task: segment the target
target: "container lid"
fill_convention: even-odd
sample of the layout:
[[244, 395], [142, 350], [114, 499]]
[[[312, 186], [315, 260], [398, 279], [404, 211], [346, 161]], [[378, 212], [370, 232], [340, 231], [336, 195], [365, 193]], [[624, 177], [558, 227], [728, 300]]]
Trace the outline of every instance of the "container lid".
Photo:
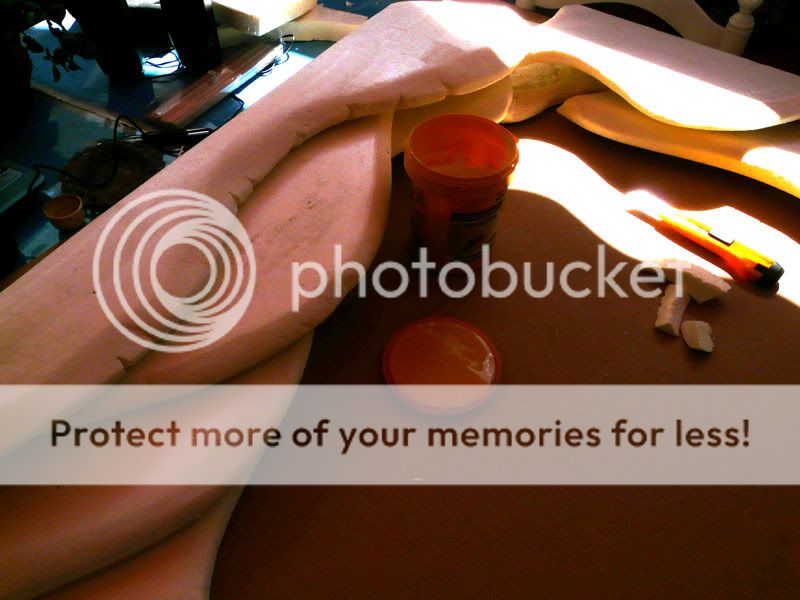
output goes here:
[[446, 114], [430, 118], [416, 126], [410, 134], [405, 150], [405, 161], [414, 161], [428, 178], [446, 185], [467, 186], [480, 186], [508, 177], [514, 169], [519, 159], [516, 137], [503, 127], [488, 119], [468, 114]]
[[404, 327], [393, 336], [385, 348], [383, 356], [383, 371], [386, 381], [393, 385], [493, 385], [499, 380], [500, 366], [498, 352], [486, 334], [471, 324], [450, 317], [431, 317], [416, 321]]

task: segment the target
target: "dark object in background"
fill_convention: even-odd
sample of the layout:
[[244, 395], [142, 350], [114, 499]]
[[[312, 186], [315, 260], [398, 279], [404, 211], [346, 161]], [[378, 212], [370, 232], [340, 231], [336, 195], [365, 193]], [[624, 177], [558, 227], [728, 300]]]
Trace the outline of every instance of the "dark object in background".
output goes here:
[[200, 74], [221, 63], [222, 57], [211, 0], [161, 0], [161, 6], [165, 16], [168, 30], [181, 62], [188, 71]]
[[152, 56], [163, 55], [173, 47], [167, 31], [166, 19], [159, 0], [127, 0], [128, 12], [132, 25], [137, 47], [143, 56]]
[[11, 274], [16, 269], [19, 254], [18, 247], [14, 237], [9, 227], [0, 221], [0, 280]]
[[[75, 177], [60, 177], [62, 193], [81, 195], [86, 208], [101, 212], [116, 203], [162, 169], [165, 164], [162, 152], [143, 144], [118, 143], [115, 150], [113, 140], [104, 140], [77, 153], [65, 165], [64, 170]], [[115, 176], [104, 185], [88, 185], [83, 183], [106, 182], [113, 171]], [[115, 151], [117, 164], [114, 172]]]
[[65, 7], [77, 20], [82, 30], [96, 45], [96, 59], [99, 66], [113, 83], [131, 83], [143, 77], [141, 60], [136, 47], [135, 35], [126, 0], [105, 0], [98, 2], [91, 0], [64, 0]]
[[[796, 0], [764, 0], [763, 4], [753, 13], [755, 27], [744, 53], [744, 57], [794, 73], [800, 74], [800, 3]], [[709, 16], [720, 25], [726, 25], [730, 16], [738, 11], [738, 0], [697, 0], [698, 3]]]
[[30, 85], [32, 70], [32, 64], [27, 51], [20, 45], [18, 37], [0, 39], [0, 53], [4, 58], [4, 73], [3, 90], [5, 107], [4, 111], [5, 115], [0, 119], [0, 143], [25, 121], [19, 116], [26, 112], [31, 103], [31, 90]]
[[[800, 75], [800, 2], [796, 0], [766, 0], [753, 14], [755, 21], [755, 28], [743, 54], [746, 58]], [[590, 7], [646, 26], [677, 35], [680, 35], [663, 20], [646, 10], [637, 6], [621, 4], [612, 1], [593, 3]], [[724, 27], [732, 15], [739, 9], [737, 0], [697, 0], [697, 2], [713, 21]], [[550, 16], [555, 14], [556, 10], [536, 9], [540, 13]]]
[[800, 75], [800, 3], [795, 0], [765, 0], [764, 4], [754, 12], [756, 23], [755, 28], [745, 53], [748, 58], [774, 66]]

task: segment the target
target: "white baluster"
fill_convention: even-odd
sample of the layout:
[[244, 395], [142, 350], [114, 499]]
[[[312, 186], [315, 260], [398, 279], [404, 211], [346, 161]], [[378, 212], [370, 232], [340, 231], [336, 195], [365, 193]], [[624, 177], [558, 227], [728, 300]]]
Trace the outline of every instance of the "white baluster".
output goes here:
[[730, 18], [720, 40], [719, 49], [735, 54], [741, 55], [753, 30], [755, 23], [752, 13], [763, 3], [763, 0], [738, 0], [739, 11]]

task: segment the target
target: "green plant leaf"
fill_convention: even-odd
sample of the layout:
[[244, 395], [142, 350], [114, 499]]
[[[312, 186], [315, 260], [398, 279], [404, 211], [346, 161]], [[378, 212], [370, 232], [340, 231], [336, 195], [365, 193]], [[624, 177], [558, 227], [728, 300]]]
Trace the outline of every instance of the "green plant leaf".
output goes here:
[[73, 54], [77, 53], [80, 49], [82, 44], [81, 40], [74, 34], [67, 32], [62, 34], [60, 40], [60, 44], [64, 51], [69, 54]]
[[62, 23], [66, 15], [66, 10], [63, 5], [58, 4], [54, 4], [46, 8], [46, 12], [47, 18], [59, 24]]
[[27, 50], [32, 53], [38, 54], [44, 52], [44, 47], [35, 39], [29, 35], [25, 34], [22, 37], [23, 42]]
[[19, 3], [19, 8], [24, 16], [25, 24], [29, 27], [38, 23], [44, 19], [44, 12], [37, 2], [26, 1]]
[[81, 44], [81, 48], [75, 53], [79, 56], [84, 59], [90, 60], [95, 58], [96, 54], [96, 45], [94, 42], [82, 35], [80, 36]]
[[67, 54], [62, 47], [58, 47], [53, 51], [52, 58], [54, 65], [64, 66], [66, 62]]
[[43, 13], [39, 10], [29, 10], [24, 13], [24, 21], [26, 28], [34, 25], [38, 23], [43, 20]]
[[57, 39], [60, 39], [64, 33], [65, 33], [63, 29], [57, 26], [53, 26], [53, 22], [48, 20], [48, 25], [50, 33]]

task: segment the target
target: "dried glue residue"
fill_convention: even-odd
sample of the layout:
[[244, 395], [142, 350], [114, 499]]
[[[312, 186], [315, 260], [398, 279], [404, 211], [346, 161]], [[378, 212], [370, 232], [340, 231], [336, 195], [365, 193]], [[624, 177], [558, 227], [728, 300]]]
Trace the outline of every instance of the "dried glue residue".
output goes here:
[[384, 373], [389, 383], [399, 385], [463, 385], [483, 388], [496, 382], [499, 362], [490, 341], [478, 330], [466, 323], [448, 317], [433, 317], [414, 322], [398, 332], [387, 345], [384, 354]]
[[465, 369], [483, 382], [492, 383], [496, 369], [495, 357], [490, 347], [474, 332], [468, 328], [456, 323], [450, 323], [449, 327], [457, 330], [444, 331], [442, 325], [437, 323], [425, 323], [423, 328], [430, 340], [431, 346], [436, 348], [449, 365], [457, 367], [451, 370], [456, 371], [458, 366]]

